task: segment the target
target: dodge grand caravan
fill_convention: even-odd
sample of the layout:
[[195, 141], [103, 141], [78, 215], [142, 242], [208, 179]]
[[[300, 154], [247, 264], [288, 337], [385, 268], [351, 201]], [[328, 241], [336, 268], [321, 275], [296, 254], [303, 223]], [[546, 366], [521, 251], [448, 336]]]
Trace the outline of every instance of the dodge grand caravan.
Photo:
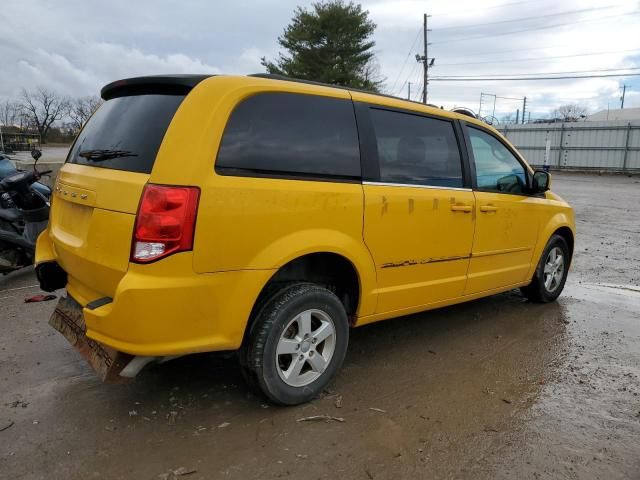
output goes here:
[[570, 205], [551, 191], [549, 174], [532, 170], [514, 147], [493, 128], [474, 118], [382, 95], [266, 76], [162, 76], [125, 79], [102, 88], [103, 104], [80, 132], [56, 181], [49, 225], [37, 242], [37, 273], [44, 290], [67, 288], [49, 322], [77, 348], [105, 381], [134, 377], [146, 363], [197, 352], [237, 351], [246, 379], [275, 403], [296, 404], [313, 399], [336, 374], [345, 357], [350, 328], [519, 288], [531, 302], [554, 302], [564, 287], [574, 247], [574, 216]]

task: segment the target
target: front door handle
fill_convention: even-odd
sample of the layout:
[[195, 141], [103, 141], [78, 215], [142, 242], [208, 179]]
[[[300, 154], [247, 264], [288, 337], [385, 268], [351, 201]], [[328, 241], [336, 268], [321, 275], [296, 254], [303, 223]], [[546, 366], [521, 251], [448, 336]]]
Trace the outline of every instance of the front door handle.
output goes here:
[[454, 204], [452, 205], [451, 206], [451, 210], [455, 212], [460, 212], [469, 213], [473, 210], [471, 205], [461, 204]]
[[492, 205], [481, 205], [480, 207], [480, 211], [489, 213], [490, 212], [496, 212], [498, 208]]

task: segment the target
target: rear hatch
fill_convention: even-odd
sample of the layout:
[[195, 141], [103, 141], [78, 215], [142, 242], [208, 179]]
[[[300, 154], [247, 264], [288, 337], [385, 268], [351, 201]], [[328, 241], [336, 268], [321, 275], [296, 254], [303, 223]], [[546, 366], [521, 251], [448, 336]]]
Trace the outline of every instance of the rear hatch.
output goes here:
[[128, 269], [135, 216], [143, 189], [149, 178], [166, 131], [181, 103], [190, 89], [204, 77], [148, 77], [115, 82], [101, 90], [105, 101], [87, 123], [72, 146], [67, 159], [57, 178], [51, 210], [49, 231], [59, 262], [69, 276], [69, 287], [82, 301], [114, 295], [117, 285]]

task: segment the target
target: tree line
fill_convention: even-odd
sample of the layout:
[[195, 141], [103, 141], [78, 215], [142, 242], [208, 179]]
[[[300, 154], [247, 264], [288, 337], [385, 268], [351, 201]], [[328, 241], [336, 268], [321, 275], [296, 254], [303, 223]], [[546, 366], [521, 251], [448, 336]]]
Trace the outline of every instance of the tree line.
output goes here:
[[[588, 108], [586, 106], [576, 103], [564, 104], [553, 110], [545, 117], [541, 117], [531, 121], [531, 123], [553, 123], [564, 122], [566, 123], [582, 121], [588, 116], [589, 112]], [[502, 116], [499, 120], [499, 124], [515, 124], [518, 116], [514, 113], [509, 113]], [[517, 123], [523, 123], [519, 118]], [[524, 123], [530, 123], [526, 119]]]
[[67, 97], [45, 87], [39, 87], [34, 90], [22, 89], [17, 99], [8, 99], [0, 102], [0, 123], [5, 133], [32, 133], [39, 134], [42, 143], [49, 141], [67, 142], [72, 140], [89, 118], [102, 102], [101, 98], [97, 96]]

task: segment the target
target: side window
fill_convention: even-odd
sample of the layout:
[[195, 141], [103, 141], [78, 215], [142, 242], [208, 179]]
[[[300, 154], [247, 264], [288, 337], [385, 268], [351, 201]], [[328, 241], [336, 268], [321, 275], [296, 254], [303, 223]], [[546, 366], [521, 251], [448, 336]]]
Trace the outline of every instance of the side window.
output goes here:
[[463, 180], [460, 153], [452, 122], [393, 111], [371, 108], [370, 113], [376, 137], [380, 171], [380, 181], [384, 182], [449, 187], [463, 187]]
[[525, 169], [513, 154], [498, 140], [490, 134], [475, 128], [467, 127], [475, 162], [477, 189], [509, 193], [525, 193], [527, 183]]
[[361, 174], [358, 137], [353, 106], [350, 100], [338, 99], [318, 96], [283, 93], [264, 93], [250, 97], [237, 106], [231, 115], [225, 130], [216, 163], [216, 172], [229, 175], [259, 173], [286, 175], [334, 176], [359, 178]]

